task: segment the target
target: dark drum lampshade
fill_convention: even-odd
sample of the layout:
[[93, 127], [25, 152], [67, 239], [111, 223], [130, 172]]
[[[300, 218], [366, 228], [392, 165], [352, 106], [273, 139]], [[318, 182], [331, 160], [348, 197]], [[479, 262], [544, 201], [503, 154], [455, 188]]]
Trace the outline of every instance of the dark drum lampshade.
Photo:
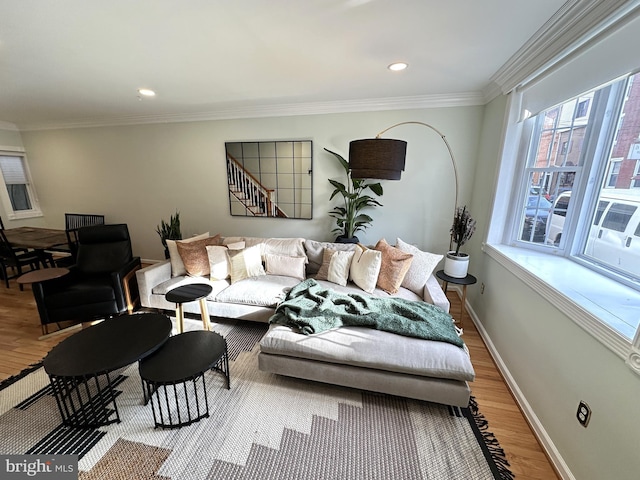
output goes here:
[[405, 167], [406, 148], [407, 142], [400, 140], [376, 138], [370, 139], [355, 140], [350, 142], [349, 155], [349, 164], [352, 178], [359, 179], [376, 179], [399, 180]]

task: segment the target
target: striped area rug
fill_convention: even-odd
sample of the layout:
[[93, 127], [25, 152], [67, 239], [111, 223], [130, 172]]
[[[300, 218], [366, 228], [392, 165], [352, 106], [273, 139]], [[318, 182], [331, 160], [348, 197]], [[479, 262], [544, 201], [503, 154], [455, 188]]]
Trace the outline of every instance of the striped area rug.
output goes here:
[[[45, 372], [38, 365], [0, 385], [0, 454], [79, 454], [80, 479], [195, 479], [336, 480], [340, 479], [385, 480], [452, 480], [513, 479], [504, 455], [474, 403], [463, 409], [273, 375], [259, 371], [257, 364], [258, 343], [268, 326], [251, 322], [214, 323], [214, 329], [227, 339], [230, 359], [231, 389], [227, 391], [221, 374], [208, 371], [206, 380], [211, 416], [194, 424], [174, 430], [155, 429], [150, 405], [143, 405], [141, 383], [136, 364], [117, 372], [118, 407], [122, 422], [101, 428], [84, 430], [63, 427]], [[201, 328], [201, 322], [186, 319], [187, 329]]]

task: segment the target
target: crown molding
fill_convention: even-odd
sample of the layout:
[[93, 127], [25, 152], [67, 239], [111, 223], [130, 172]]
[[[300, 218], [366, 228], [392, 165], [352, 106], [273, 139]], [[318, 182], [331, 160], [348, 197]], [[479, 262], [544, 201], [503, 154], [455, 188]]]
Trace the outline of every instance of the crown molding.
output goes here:
[[538, 76], [590, 40], [617, 26], [640, 11], [640, 0], [570, 0], [565, 3], [552, 18], [543, 25], [491, 78], [491, 82], [497, 84], [505, 94], [534, 77]]
[[413, 109], [440, 108], [484, 105], [486, 101], [482, 92], [466, 92], [454, 94], [428, 95], [355, 100], [267, 105], [234, 106], [230, 105], [206, 112], [178, 114], [125, 116], [120, 117], [87, 119], [74, 121], [58, 122], [27, 123], [17, 125], [21, 131], [132, 125], [141, 124], [172, 123], [274, 117], [381, 111]]

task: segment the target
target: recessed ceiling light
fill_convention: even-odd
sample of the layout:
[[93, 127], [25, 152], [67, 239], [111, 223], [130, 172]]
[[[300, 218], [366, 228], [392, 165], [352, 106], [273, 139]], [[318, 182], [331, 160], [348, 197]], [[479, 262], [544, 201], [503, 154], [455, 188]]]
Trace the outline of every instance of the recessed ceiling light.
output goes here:
[[157, 94], [153, 90], [145, 88], [140, 88], [139, 90], [138, 88], [138, 93], [146, 97], [153, 97]]
[[401, 71], [407, 68], [408, 66], [408, 64], [404, 62], [395, 62], [397, 63], [393, 63], [388, 66], [388, 69], [392, 71]]

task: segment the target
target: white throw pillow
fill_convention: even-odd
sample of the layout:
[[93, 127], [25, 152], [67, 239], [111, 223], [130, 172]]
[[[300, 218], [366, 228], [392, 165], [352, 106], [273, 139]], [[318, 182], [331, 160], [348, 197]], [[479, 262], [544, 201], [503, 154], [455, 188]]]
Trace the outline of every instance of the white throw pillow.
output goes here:
[[206, 249], [208, 257], [210, 270], [210, 279], [213, 281], [229, 279], [230, 274], [229, 259], [227, 255], [228, 246], [207, 246]]
[[[167, 239], [166, 242], [169, 253], [171, 265], [172, 273], [172, 277], [186, 275], [186, 269], [177, 248], [176, 241]], [[180, 242], [187, 243], [208, 238], [210, 235], [209, 231], [183, 240], [180, 240]]]
[[306, 256], [304, 257], [293, 257], [282, 255], [267, 254], [265, 254], [266, 270], [266, 275], [278, 275], [291, 277], [303, 280], [305, 279], [305, 264], [307, 260]]
[[347, 284], [352, 259], [354, 255], [355, 251], [338, 251], [328, 248], [324, 250], [323, 257], [323, 262], [315, 278], [319, 280], [324, 280], [344, 286]]
[[440, 255], [422, 251], [416, 247], [405, 242], [397, 237], [396, 247], [402, 251], [413, 255], [413, 261], [402, 282], [402, 287], [406, 288], [421, 296], [423, 295], [424, 288], [426, 283], [438, 264], [443, 259], [443, 255]]
[[364, 246], [358, 245], [351, 263], [350, 272], [350, 279], [359, 287], [367, 293], [372, 293], [375, 289], [382, 262], [382, 254], [379, 250], [368, 249]]
[[230, 264], [230, 268], [231, 282], [232, 284], [243, 279], [257, 276], [266, 275], [262, 264], [259, 244], [242, 250], [228, 250], [227, 253]]

